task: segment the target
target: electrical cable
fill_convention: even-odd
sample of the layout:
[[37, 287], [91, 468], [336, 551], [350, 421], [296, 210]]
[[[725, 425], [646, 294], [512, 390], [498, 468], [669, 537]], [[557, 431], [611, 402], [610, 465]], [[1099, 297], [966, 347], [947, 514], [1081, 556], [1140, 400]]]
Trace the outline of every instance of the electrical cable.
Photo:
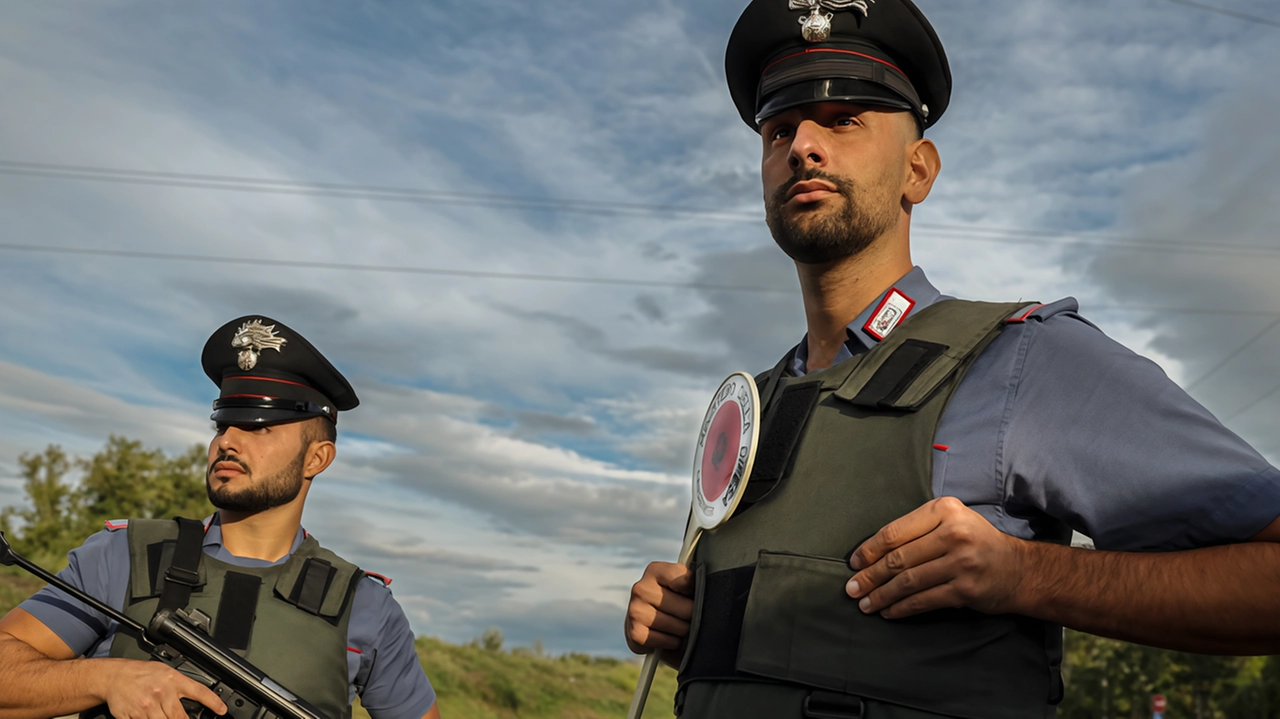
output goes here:
[[[657, 204], [548, 198], [365, 185], [250, 178], [204, 174], [167, 172], [0, 160], [0, 175], [27, 176], [124, 184], [219, 190], [265, 194], [299, 195], [443, 205], [472, 205], [612, 216], [639, 216], [756, 224], [763, 222], [759, 215]], [[1074, 233], [921, 222], [913, 225], [925, 235], [938, 233], [963, 241], [1052, 247], [1094, 246], [1106, 249], [1218, 255], [1280, 256], [1280, 248], [1241, 243], [1190, 243], [1148, 238], [1113, 236], [1081, 237]]]
[[1278, 326], [1280, 326], [1280, 317], [1263, 328], [1263, 329], [1197, 379], [1184, 387], [1188, 392], [1194, 389], [1268, 334]]
[[1223, 424], [1227, 423], [1252, 409], [1263, 402], [1271, 398], [1280, 392], [1280, 383], [1268, 392], [1260, 396], [1237, 411], [1225, 419], [1221, 420]]
[[581, 284], [612, 285], [765, 293], [794, 293], [794, 289], [653, 280], [552, 275], [531, 273], [517, 273], [383, 265], [373, 265], [295, 260], [280, 260], [258, 257], [233, 257], [90, 248], [50, 247], [4, 243], [0, 243], [0, 250], [36, 253], [113, 257], [120, 258], [194, 262], [384, 273], [430, 275], [475, 278], [504, 279]]
[[1194, 1], [1195, 0], [1165, 0], [1168, 2], [1199, 9], [1218, 14], [1254, 23], [1280, 28], [1280, 20], [1274, 20], [1260, 17]]
[[[97, 248], [56, 247], [0, 243], [0, 250], [40, 254], [77, 255], [149, 260], [285, 267], [304, 269], [446, 276], [469, 278], [515, 280], [613, 286], [627, 286], [770, 294], [795, 294], [797, 288], [618, 278], [465, 270], [394, 265], [374, 265], [296, 260], [282, 260], [257, 257], [233, 257]], [[1122, 305], [1089, 305], [1089, 312], [1136, 312], [1195, 315], [1280, 317], [1280, 310], [1251, 309], [1169, 308]]]

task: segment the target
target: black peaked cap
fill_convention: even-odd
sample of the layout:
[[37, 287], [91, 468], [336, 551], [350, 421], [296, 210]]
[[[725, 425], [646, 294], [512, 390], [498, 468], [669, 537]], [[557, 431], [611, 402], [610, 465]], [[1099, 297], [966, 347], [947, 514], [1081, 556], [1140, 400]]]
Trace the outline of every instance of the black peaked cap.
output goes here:
[[355, 408], [359, 401], [352, 386], [334, 366], [304, 337], [282, 323], [261, 315], [249, 315], [231, 321], [216, 330], [203, 347], [201, 362], [205, 373], [220, 389], [220, 396], [213, 404], [212, 421], [230, 424], [275, 424], [322, 416], [337, 422], [337, 412]]
[[950, 100], [952, 79], [945, 51], [930, 23], [910, 0], [752, 0], [739, 19], [727, 44], [725, 66], [731, 97], [745, 123], [758, 131], [760, 121], [785, 109], [807, 103], [827, 100], [846, 101], [911, 111], [925, 128], [933, 126], [946, 110]]

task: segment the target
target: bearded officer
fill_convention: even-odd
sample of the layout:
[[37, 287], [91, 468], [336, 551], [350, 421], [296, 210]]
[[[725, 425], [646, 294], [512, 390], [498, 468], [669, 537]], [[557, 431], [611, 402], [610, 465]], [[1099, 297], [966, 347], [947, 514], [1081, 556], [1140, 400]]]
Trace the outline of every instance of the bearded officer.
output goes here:
[[[797, 266], [809, 332], [774, 368], [758, 376], [763, 414], [759, 453], [739, 510], [726, 525], [703, 535], [691, 566], [651, 563], [633, 589], [626, 622], [626, 641], [639, 654], [661, 649], [681, 670], [676, 712], [695, 717], [1020, 718], [1053, 715], [1061, 696], [1061, 626], [1177, 650], [1240, 654], [1277, 653], [1280, 643], [1280, 473], [1169, 380], [1158, 367], [1113, 342], [1079, 316], [1074, 299], [1044, 305], [963, 302], [943, 296], [910, 260], [909, 231], [913, 207], [926, 199], [940, 170], [939, 150], [921, 133], [942, 118], [950, 100], [951, 76], [942, 44], [923, 14], [908, 0], [753, 0], [732, 32], [725, 59], [730, 92], [743, 120], [761, 134], [764, 196], [770, 232]], [[1066, 547], [1073, 528], [1093, 538], [1100, 552]]]
[[[207, 492], [218, 511], [206, 520], [114, 520], [72, 552], [61, 578], [145, 624], [160, 607], [190, 607], [210, 616], [212, 638], [236, 652], [333, 719], [351, 716], [351, 703], [357, 695], [374, 719], [439, 719], [434, 692], [420, 665], [409, 624], [382, 576], [364, 572], [319, 545], [299, 524], [312, 480], [334, 461], [337, 415], [358, 405], [353, 387], [305, 338], [276, 320], [251, 315], [228, 322], [207, 341], [202, 356], [203, 369], [221, 390], [211, 418], [217, 427], [208, 451]], [[186, 719], [180, 699], [191, 699], [220, 714], [227, 708], [211, 691], [161, 663], [151, 662], [133, 639], [116, 633], [116, 623], [56, 590], [46, 587], [0, 620], [0, 718], [19, 719], [65, 715], [77, 712], [120, 719]]]

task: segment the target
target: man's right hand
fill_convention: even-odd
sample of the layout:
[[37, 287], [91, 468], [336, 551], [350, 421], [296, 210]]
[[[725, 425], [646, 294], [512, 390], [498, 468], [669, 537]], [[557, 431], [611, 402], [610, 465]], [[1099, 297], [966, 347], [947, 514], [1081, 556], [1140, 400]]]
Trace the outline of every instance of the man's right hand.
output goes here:
[[187, 719], [188, 713], [181, 703], [182, 699], [195, 700], [220, 716], [228, 712], [225, 703], [206, 686], [159, 662], [118, 659], [104, 659], [105, 674], [109, 679], [103, 695], [114, 719]]
[[641, 579], [633, 585], [625, 623], [625, 637], [630, 650], [638, 654], [647, 654], [657, 649], [675, 650], [680, 648], [688, 634], [693, 613], [694, 575], [682, 564], [655, 562], [648, 565]]
[[228, 708], [210, 689], [163, 663], [114, 658], [78, 659], [75, 652], [55, 633], [33, 616], [18, 607], [0, 619], [0, 719], [33, 719], [74, 714], [105, 703], [116, 719], [188, 719], [181, 699], [193, 700], [220, 714], [225, 714]]

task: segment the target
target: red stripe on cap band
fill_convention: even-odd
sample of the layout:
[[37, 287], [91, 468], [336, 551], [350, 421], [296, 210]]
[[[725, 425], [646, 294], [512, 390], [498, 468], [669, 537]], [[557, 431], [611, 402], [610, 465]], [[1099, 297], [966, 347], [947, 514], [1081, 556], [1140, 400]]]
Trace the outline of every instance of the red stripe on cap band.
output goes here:
[[277, 399], [277, 397], [253, 394], [233, 394], [231, 395], [226, 395], [219, 398], [219, 399], [234, 398], [252, 398], [268, 400], [273, 400]]
[[232, 376], [225, 379], [234, 380], [251, 380], [273, 382], [287, 384], [310, 389], [314, 389], [308, 385], [296, 382], [274, 378], [255, 376]]
[[768, 72], [770, 68], [789, 59], [812, 53], [821, 53], [819, 52], [846, 54], [864, 58], [886, 66], [896, 71], [904, 77], [907, 77], [905, 72], [893, 64], [875, 57], [862, 53], [854, 51], [831, 48], [810, 48], [784, 57], [779, 59], [765, 67], [761, 74], [763, 75]]

